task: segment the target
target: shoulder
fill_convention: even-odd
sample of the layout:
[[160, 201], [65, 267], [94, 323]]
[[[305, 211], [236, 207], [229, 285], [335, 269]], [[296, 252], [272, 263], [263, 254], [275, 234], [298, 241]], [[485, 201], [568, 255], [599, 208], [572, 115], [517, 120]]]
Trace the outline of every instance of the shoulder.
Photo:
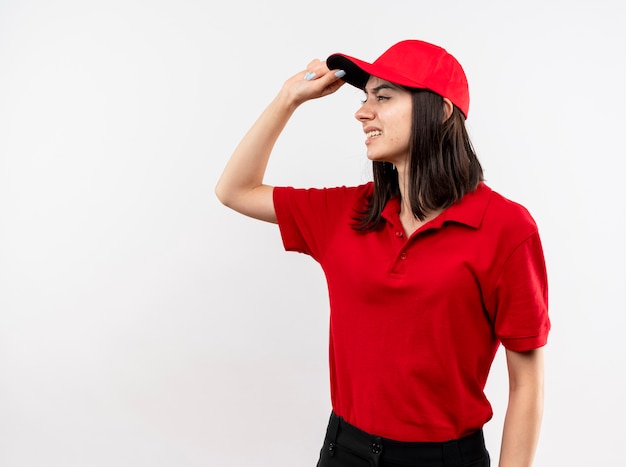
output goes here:
[[446, 220], [459, 222], [480, 230], [499, 230], [505, 228], [536, 228], [534, 220], [526, 208], [520, 204], [513, 201], [493, 190], [482, 181], [475, 190], [467, 194], [459, 201], [446, 210], [442, 218]]
[[510, 247], [514, 247], [525, 241], [530, 237], [538, 233], [538, 227], [534, 219], [528, 209], [518, 202], [514, 201], [487, 187], [486, 188], [490, 191], [488, 203], [484, 213], [482, 227], [492, 235], [500, 239], [498, 243], [502, 242]]
[[495, 191], [487, 187], [491, 192], [490, 199], [486, 213], [498, 220], [503, 224], [514, 226], [519, 228], [525, 226], [536, 229], [536, 222], [526, 207], [519, 203], [510, 199]]

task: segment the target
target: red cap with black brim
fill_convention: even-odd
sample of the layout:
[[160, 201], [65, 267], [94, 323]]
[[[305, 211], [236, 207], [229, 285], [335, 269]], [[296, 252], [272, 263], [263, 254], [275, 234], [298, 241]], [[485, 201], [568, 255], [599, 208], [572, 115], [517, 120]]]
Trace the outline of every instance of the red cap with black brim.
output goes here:
[[347, 73], [341, 79], [358, 88], [364, 89], [370, 76], [374, 76], [401, 86], [418, 89], [427, 89], [449, 99], [467, 118], [469, 107], [469, 91], [466, 76], [459, 62], [443, 48], [423, 41], [415, 40], [406, 40], [393, 45], [371, 64], [367, 62], [339, 53], [329, 56], [326, 62], [329, 69], [341, 69]]

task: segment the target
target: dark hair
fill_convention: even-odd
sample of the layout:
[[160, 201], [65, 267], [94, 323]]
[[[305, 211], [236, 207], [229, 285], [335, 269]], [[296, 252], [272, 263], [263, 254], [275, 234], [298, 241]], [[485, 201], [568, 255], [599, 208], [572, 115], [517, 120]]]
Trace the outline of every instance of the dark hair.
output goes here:
[[[413, 107], [412, 112], [412, 127], [409, 146], [410, 156], [408, 167], [409, 198], [412, 211], [416, 218], [423, 220], [429, 211], [447, 208], [468, 193], [474, 191], [483, 179], [483, 172], [465, 127], [465, 116], [455, 105], [450, 117], [445, 120], [443, 98], [438, 94], [425, 90], [408, 89], [412, 94]], [[390, 162], [373, 161], [374, 188], [364, 207], [356, 212], [353, 228], [358, 231], [373, 231], [382, 226], [383, 221], [381, 214], [389, 199], [400, 196], [397, 171]]]

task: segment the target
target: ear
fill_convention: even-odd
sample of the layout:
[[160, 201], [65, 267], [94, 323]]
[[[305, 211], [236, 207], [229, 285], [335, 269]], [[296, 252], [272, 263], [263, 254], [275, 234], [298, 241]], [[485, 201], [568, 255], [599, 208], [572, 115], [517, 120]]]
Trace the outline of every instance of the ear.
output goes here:
[[447, 121], [450, 117], [451, 116], [453, 111], [453, 107], [454, 107], [451, 101], [447, 98], [443, 98], [444, 114], [444, 121]]

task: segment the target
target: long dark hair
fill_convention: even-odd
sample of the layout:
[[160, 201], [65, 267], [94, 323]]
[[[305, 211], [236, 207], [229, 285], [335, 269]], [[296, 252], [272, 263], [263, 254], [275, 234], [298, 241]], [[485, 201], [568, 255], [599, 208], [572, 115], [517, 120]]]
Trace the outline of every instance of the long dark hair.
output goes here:
[[[483, 179], [483, 172], [465, 127], [465, 116], [455, 105], [449, 118], [445, 119], [443, 99], [440, 95], [426, 90], [409, 89], [412, 94], [413, 107], [412, 112], [412, 127], [409, 146], [410, 158], [408, 169], [408, 195], [412, 212], [416, 218], [423, 220], [429, 211], [447, 208], [468, 193], [474, 191]], [[400, 196], [397, 170], [388, 162], [373, 161], [374, 189], [364, 208], [356, 213], [353, 228], [358, 231], [372, 231], [381, 227], [384, 220], [381, 216], [382, 211], [389, 199]]]

